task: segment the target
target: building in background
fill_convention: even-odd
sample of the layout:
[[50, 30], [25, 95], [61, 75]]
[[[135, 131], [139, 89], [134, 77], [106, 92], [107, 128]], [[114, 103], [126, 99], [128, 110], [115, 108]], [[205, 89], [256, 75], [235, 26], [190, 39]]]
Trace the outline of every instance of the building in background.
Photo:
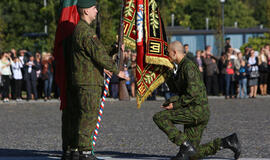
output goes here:
[[[176, 40], [180, 41], [183, 44], [189, 44], [189, 49], [192, 53], [196, 53], [196, 50], [204, 50], [207, 45], [213, 46], [213, 54], [216, 56], [220, 56], [221, 54], [218, 49], [216, 39], [216, 35], [217, 35], [215, 30], [192, 30], [186, 29], [182, 27], [167, 27], [166, 30], [167, 35], [169, 42], [172, 42]], [[222, 43], [225, 43], [225, 38], [230, 38], [230, 42], [232, 46], [232, 48], [235, 48], [240, 49], [240, 48], [243, 44], [247, 43], [249, 38], [259, 37], [260, 36], [264, 36], [264, 33], [266, 33], [270, 31], [268, 28], [250, 28], [246, 29], [234, 28], [225, 28], [224, 42]]]

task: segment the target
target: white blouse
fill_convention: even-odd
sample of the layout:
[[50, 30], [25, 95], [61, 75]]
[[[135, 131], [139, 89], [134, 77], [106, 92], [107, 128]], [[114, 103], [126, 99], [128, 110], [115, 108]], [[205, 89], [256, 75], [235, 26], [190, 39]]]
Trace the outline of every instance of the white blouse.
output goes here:
[[1, 59], [0, 61], [0, 71], [1, 75], [8, 75], [6, 76], [12, 75], [11, 71], [10, 66], [5, 66], [9, 63], [3, 62]]
[[19, 80], [23, 79], [22, 72], [21, 73], [21, 68], [23, 68], [23, 64], [19, 61], [11, 64], [13, 73], [13, 77], [15, 80]]

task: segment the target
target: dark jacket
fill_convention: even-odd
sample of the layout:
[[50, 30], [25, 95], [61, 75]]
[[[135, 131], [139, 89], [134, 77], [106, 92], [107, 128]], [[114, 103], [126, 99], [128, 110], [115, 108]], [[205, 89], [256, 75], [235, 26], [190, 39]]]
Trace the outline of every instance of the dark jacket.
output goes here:
[[212, 57], [210, 58], [204, 58], [203, 61], [205, 65], [205, 69], [207, 77], [208, 76], [213, 76], [215, 74], [219, 74], [219, 70], [217, 66], [217, 64], [212, 61]]
[[117, 75], [119, 72], [116, 67], [112, 59], [109, 54], [104, 48], [101, 42], [96, 35], [94, 29], [88, 24], [84, 20], [80, 20], [76, 27], [72, 36], [72, 55], [71, 62], [72, 84], [75, 86], [85, 87], [94, 86], [103, 86], [104, 82], [103, 70], [104, 68], [112, 72]]
[[183, 108], [183, 107], [202, 106], [208, 106], [208, 102], [205, 85], [204, 84], [198, 66], [189, 59], [185, 57], [184, 57], [178, 65], [177, 73], [170, 72], [166, 81], [169, 87], [171, 92], [176, 94], [178, 96], [175, 96], [171, 98], [166, 102], [164, 103], [173, 103], [174, 109]]
[[26, 65], [29, 61], [28, 62], [24, 64], [24, 80], [32, 80], [36, 81], [37, 80], [37, 76], [36, 71], [40, 70], [41, 69], [41, 65], [35, 61], [34, 62], [34, 66], [33, 64], [31, 73], [28, 73], [29, 66], [27, 65]]

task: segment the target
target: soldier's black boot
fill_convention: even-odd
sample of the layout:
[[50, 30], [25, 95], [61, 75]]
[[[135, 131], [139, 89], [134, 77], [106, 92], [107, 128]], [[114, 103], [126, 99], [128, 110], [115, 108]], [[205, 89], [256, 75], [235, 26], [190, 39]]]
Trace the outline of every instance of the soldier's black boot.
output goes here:
[[63, 151], [62, 155], [61, 160], [71, 160], [71, 154], [70, 150], [66, 150], [64, 151]]
[[79, 154], [80, 156], [78, 149], [74, 150], [71, 150], [70, 156], [70, 160], [79, 160]]
[[222, 139], [222, 148], [229, 149], [233, 151], [234, 153], [234, 158], [237, 159], [238, 159], [241, 153], [241, 146], [240, 144], [236, 133], [235, 133], [231, 135]]
[[99, 160], [94, 156], [96, 155], [93, 155], [91, 151], [82, 151], [81, 153], [80, 151], [80, 156], [79, 160]]
[[183, 143], [180, 147], [180, 149], [178, 153], [175, 157], [171, 158], [171, 160], [190, 160], [188, 159], [196, 154], [196, 150], [195, 149], [189, 141], [187, 141]]

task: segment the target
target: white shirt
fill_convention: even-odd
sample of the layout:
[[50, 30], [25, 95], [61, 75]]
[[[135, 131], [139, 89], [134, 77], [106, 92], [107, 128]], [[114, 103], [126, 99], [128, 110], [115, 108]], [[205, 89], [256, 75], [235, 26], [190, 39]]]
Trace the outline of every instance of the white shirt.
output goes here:
[[29, 63], [28, 69], [28, 73], [31, 73], [32, 72], [32, 68], [33, 62], [31, 61], [27, 62]]
[[19, 56], [19, 58], [22, 64], [24, 65], [24, 56]]
[[2, 61], [1, 59], [0, 62], [0, 69], [1, 75], [12, 75], [11, 71], [10, 66], [6, 66], [7, 64], [7, 63]]
[[11, 64], [13, 73], [13, 78], [16, 80], [21, 80], [23, 78], [22, 75], [21, 68], [23, 68], [23, 64], [19, 61], [20, 62], [13, 63]]

